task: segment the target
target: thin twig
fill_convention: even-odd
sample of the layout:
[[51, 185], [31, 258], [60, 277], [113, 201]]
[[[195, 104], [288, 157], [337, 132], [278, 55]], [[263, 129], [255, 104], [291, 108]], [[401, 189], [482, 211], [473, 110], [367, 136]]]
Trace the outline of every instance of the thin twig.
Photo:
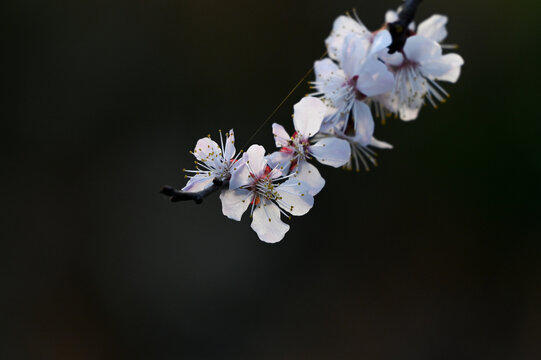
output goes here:
[[229, 185], [229, 180], [222, 180], [215, 178], [211, 186], [201, 191], [197, 192], [188, 192], [176, 189], [170, 186], [163, 186], [160, 193], [165, 195], [169, 197], [171, 202], [176, 202], [188, 200], [192, 200], [199, 204], [203, 203], [203, 199], [216, 191], [226, 187]]
[[418, 7], [422, 0], [405, 0], [401, 10], [398, 15], [398, 20], [394, 22], [387, 25], [387, 27], [393, 39], [392, 43], [389, 47], [389, 53], [391, 54], [402, 50], [407, 38], [410, 34], [410, 30], [408, 28], [409, 24], [413, 21]]

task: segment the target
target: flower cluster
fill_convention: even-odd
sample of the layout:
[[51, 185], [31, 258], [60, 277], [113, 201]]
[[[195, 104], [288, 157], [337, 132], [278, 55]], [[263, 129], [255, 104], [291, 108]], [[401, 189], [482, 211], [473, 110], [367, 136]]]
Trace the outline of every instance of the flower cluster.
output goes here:
[[407, 37], [403, 47], [392, 54], [388, 50], [393, 41], [387, 25], [398, 20], [398, 12], [390, 11], [386, 13], [384, 26], [376, 31], [368, 30], [357, 17], [341, 16], [335, 20], [331, 34], [325, 41], [328, 57], [314, 62], [315, 81], [311, 82], [315, 92], [303, 98], [294, 106], [293, 121], [294, 132], [290, 134], [281, 124], [273, 123], [272, 128], [276, 150], [268, 155], [261, 145], [251, 145], [246, 152], [236, 152], [233, 129], [225, 134], [225, 141], [220, 131], [220, 146], [208, 136], [198, 141], [192, 153], [196, 158], [196, 170], [187, 170], [189, 181], [181, 191], [188, 193], [205, 191], [219, 183], [222, 189], [220, 196], [223, 214], [233, 220], [240, 221], [243, 214], [249, 209], [252, 228], [263, 242], [273, 243], [281, 241], [290, 227], [282, 221], [282, 214], [286, 217], [304, 215], [313, 207], [315, 197], [326, 184], [315, 164], [359, 170], [376, 164], [373, 148], [392, 149], [392, 145], [374, 138], [375, 126], [374, 116], [383, 119], [392, 114], [403, 120], [416, 119], [422, 106], [427, 102], [436, 107], [439, 102], [445, 102], [448, 94], [437, 81], [457, 82], [464, 59], [453, 53], [444, 55], [442, 49], [451, 47], [440, 43], [447, 37], [447, 17], [436, 14], [416, 26], [412, 22], [407, 29]]

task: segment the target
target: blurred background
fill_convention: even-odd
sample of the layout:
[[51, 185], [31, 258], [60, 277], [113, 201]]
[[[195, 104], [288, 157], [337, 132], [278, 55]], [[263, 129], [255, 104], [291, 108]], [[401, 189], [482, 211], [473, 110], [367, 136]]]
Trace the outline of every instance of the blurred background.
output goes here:
[[[423, 1], [417, 16], [417, 22], [437, 12], [450, 16], [448, 43], [457, 43], [466, 63], [459, 83], [444, 85], [453, 97], [437, 110], [426, 107], [415, 122], [390, 121], [376, 129], [376, 136], [395, 145], [394, 151], [379, 151], [379, 168], [358, 174], [321, 166], [327, 184], [309, 215], [291, 220], [291, 230], [282, 242], [272, 246], [259, 241], [246, 216], [240, 224], [223, 217], [217, 195], [203, 203], [171, 203], [157, 192], [165, 184], [183, 186], [182, 168], [192, 164], [191, 150], [198, 138], [234, 127], [238, 144], [244, 143], [321, 54], [335, 17], [354, 7], [370, 29], [381, 27], [386, 9], [396, 8], [401, 1], [122, 1], [18, 1], [3, 2], [0, 10], [2, 47], [1, 143], [2, 235], [0, 254], [0, 359], [541, 359], [541, 152], [538, 141], [541, 127], [539, 120], [541, 29], [537, 24], [541, 5], [535, 1]], [[290, 129], [292, 105], [309, 91], [305, 83], [273, 118]], [[252, 141], [272, 149], [271, 122]]]

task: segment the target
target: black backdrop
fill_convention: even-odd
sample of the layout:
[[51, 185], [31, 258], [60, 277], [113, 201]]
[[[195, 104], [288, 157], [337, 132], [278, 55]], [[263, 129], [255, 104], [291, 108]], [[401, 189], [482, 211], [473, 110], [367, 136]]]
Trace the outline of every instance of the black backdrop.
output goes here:
[[[258, 241], [246, 218], [239, 224], [223, 217], [217, 196], [199, 206], [193, 203], [171, 204], [157, 193], [163, 184], [183, 185], [181, 169], [193, 163], [189, 153], [198, 138], [234, 127], [239, 143], [243, 143], [320, 55], [334, 18], [354, 6], [369, 28], [380, 27], [385, 11], [398, 5], [398, 1], [275, 1], [271, 2], [135, 1], [21, 1], [1, 3], [2, 70], [1, 125], [2, 202], [0, 359], [537, 359], [541, 350], [540, 224], [539, 75], [539, 4], [534, 1], [423, 1], [417, 20], [438, 12], [450, 15], [448, 42], [460, 44], [459, 52], [466, 60], [461, 80], [447, 87], [453, 98], [437, 110], [426, 107], [414, 123], [395, 121], [377, 127], [376, 136], [395, 145], [394, 151], [380, 151], [378, 169], [358, 174], [322, 167], [327, 184], [309, 215], [293, 219], [285, 241], [271, 246]], [[291, 129], [290, 108], [309, 88], [304, 84], [273, 119]], [[272, 148], [270, 124], [253, 141]]]

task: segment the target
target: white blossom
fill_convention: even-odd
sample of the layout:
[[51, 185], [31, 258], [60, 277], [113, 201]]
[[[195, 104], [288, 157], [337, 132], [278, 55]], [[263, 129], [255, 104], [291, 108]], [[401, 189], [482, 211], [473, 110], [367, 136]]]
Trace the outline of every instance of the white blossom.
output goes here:
[[[391, 90], [394, 84], [394, 79], [393, 75], [379, 58], [379, 54], [391, 44], [392, 38], [386, 29], [373, 36], [362, 36], [352, 33], [347, 35], [340, 45], [341, 46], [337, 64], [328, 58], [316, 61], [314, 65], [316, 80], [313, 84], [318, 91], [312, 95], [320, 96], [328, 105], [337, 112], [347, 112], [353, 109], [368, 98], [383, 94]], [[333, 45], [338, 48], [337, 44]]]
[[[393, 146], [383, 141], [378, 140], [373, 136], [366, 136], [366, 130], [360, 127], [355, 128], [355, 119], [351, 116], [348, 117], [343, 113], [336, 123], [323, 123], [319, 134], [315, 137], [321, 141], [330, 138], [337, 138], [347, 141], [351, 149], [351, 156], [349, 160], [345, 165], [346, 170], [351, 170], [355, 169], [358, 173], [363, 168], [367, 171], [371, 170], [369, 164], [377, 166], [376, 153], [368, 146], [383, 149], [392, 149]], [[370, 112], [369, 105], [363, 104], [362, 111]], [[344, 125], [346, 124], [343, 132]]]
[[289, 230], [289, 226], [281, 221], [280, 215], [283, 214], [289, 218], [289, 214], [299, 216], [306, 214], [311, 209], [314, 200], [305, 184], [294, 177], [295, 173], [286, 176], [276, 167], [272, 168], [268, 165], [265, 156], [265, 149], [259, 145], [252, 145], [245, 153], [240, 161], [236, 164], [229, 183], [229, 190], [222, 191], [220, 196], [223, 214], [233, 220], [240, 221], [243, 213], [251, 206], [250, 215], [252, 219], [251, 227], [262, 241], [269, 243], [279, 242]]
[[[412, 22], [409, 28], [410, 34], [401, 52], [380, 56], [395, 75], [396, 81], [393, 91], [378, 97], [378, 101], [383, 104], [391, 112], [396, 114], [403, 120], [407, 121], [416, 119], [421, 108], [427, 101], [436, 108], [438, 102], [444, 103], [449, 95], [435, 80], [453, 82], [457, 82], [460, 75], [461, 67], [464, 63], [463, 58], [454, 53], [443, 55], [442, 48], [451, 48], [455, 46], [439, 44], [447, 37], [446, 25], [448, 20], [446, 16], [436, 14], [419, 24], [417, 30]], [[386, 13], [386, 23], [395, 22], [398, 18], [397, 13], [391, 10]]]
[[348, 141], [351, 147], [351, 160], [346, 167], [360, 170], [361, 164], [368, 170], [368, 162], [376, 164], [374, 152], [366, 147], [373, 146], [384, 148], [392, 148], [389, 144], [378, 141], [373, 137], [375, 126], [370, 106], [370, 102], [375, 102], [378, 97], [392, 90], [395, 83], [393, 74], [380, 59], [381, 55], [393, 41], [387, 30], [382, 30], [375, 34], [363, 35], [350, 31], [342, 42], [335, 40], [328, 42], [336, 49], [341, 51], [337, 64], [330, 59], [316, 61], [314, 67], [316, 78], [314, 84], [317, 90], [314, 95], [320, 96], [330, 108], [321, 128], [321, 137], [334, 136]]
[[339, 61], [342, 54], [343, 43], [345, 39], [349, 34], [353, 34], [370, 39], [372, 34], [364, 25], [356, 15], [356, 19], [354, 19], [348, 15], [339, 16], [334, 22], [331, 33], [325, 41], [328, 54], [331, 59]]
[[223, 138], [220, 130], [220, 135], [221, 147], [208, 136], [199, 140], [191, 153], [196, 157], [196, 170], [182, 170], [191, 174], [184, 177], [190, 179], [182, 190], [189, 192], [199, 192], [213, 185], [213, 179], [228, 180], [231, 176], [231, 172], [235, 162], [242, 152], [235, 156], [234, 133], [232, 129], [226, 134], [226, 141], [224, 146]]
[[270, 164], [277, 165], [282, 172], [297, 171], [296, 177], [310, 187], [310, 194], [314, 196], [321, 191], [325, 183], [317, 168], [307, 161], [314, 158], [323, 164], [335, 167], [341, 167], [349, 161], [351, 152], [349, 144], [345, 141], [337, 138], [328, 137], [311, 144], [310, 139], [314, 137], [319, 131], [327, 109], [325, 105], [320, 99], [312, 97], [306, 97], [294, 106], [293, 122], [296, 131], [291, 137], [283, 126], [275, 123], [272, 127], [276, 145], [281, 150], [272, 154], [269, 158]]

